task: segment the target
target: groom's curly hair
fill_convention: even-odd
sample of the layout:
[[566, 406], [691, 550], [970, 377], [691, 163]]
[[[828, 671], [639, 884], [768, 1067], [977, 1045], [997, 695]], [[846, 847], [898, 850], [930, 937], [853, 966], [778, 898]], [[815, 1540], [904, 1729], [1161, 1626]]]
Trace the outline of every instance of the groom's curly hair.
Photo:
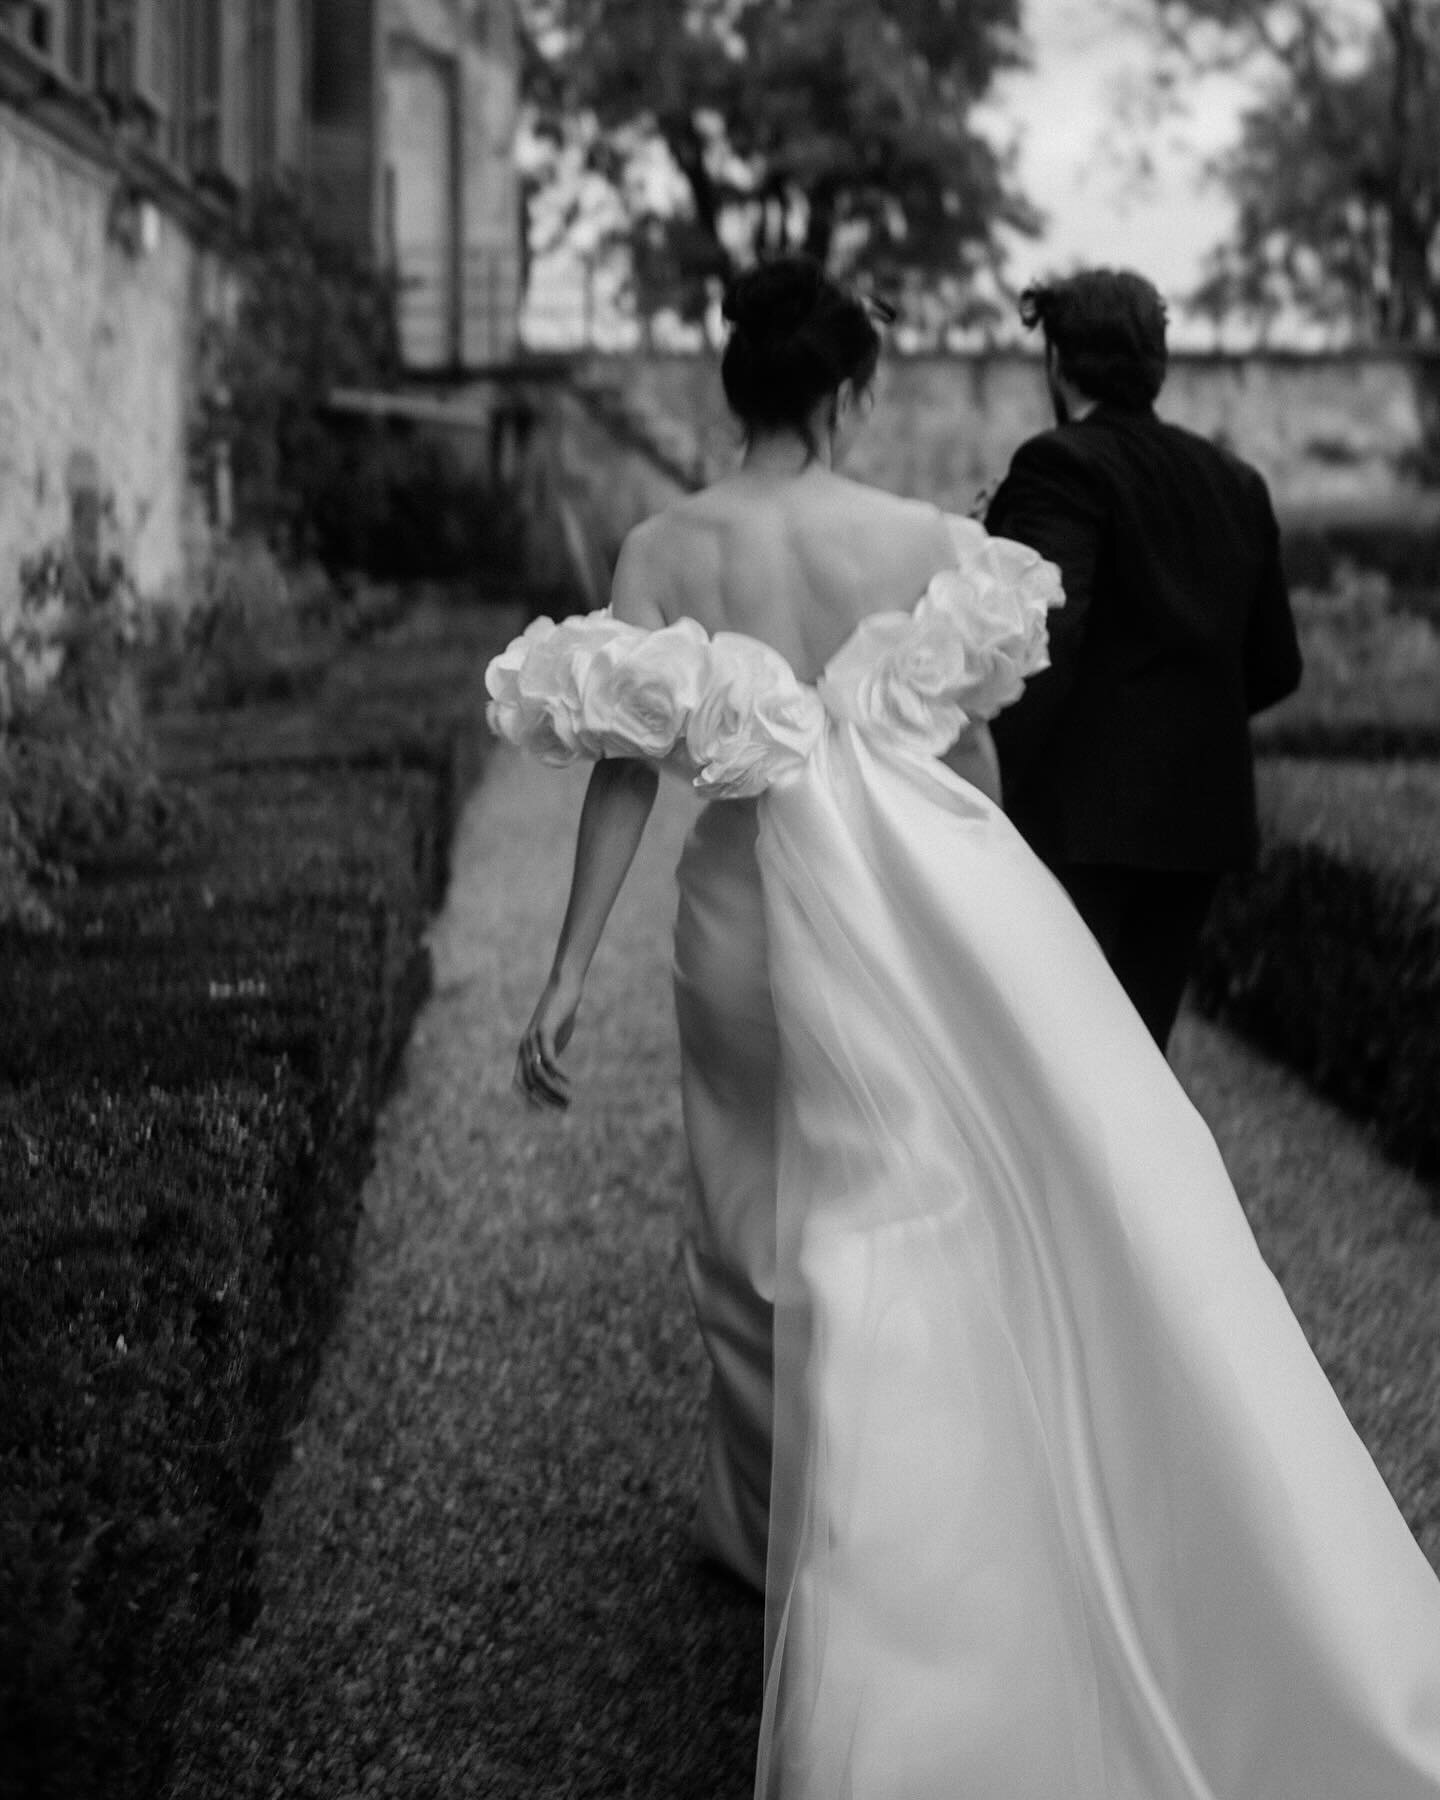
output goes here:
[[1128, 410], [1143, 410], [1152, 405], [1164, 382], [1167, 364], [1166, 307], [1155, 285], [1133, 271], [1099, 268], [1028, 288], [1020, 295], [1019, 314], [1027, 328], [1042, 327], [1047, 344], [1054, 347], [1062, 374], [1090, 399]]

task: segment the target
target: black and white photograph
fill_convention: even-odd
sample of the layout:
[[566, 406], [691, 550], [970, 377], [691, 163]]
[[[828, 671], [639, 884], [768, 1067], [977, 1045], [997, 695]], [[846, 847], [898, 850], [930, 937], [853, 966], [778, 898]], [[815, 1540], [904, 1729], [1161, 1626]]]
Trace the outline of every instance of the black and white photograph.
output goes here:
[[0, 1800], [1440, 1800], [1440, 0], [0, 0]]

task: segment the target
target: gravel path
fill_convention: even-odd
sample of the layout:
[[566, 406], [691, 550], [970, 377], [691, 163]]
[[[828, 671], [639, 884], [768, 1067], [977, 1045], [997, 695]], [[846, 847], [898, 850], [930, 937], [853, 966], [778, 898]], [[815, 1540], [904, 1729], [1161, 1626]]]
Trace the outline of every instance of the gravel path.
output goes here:
[[[383, 1117], [348, 1306], [267, 1513], [261, 1576], [267, 1604], [251, 1634], [208, 1673], [183, 1725], [170, 1800], [310, 1800], [631, 1796], [638, 1800], [739, 1800], [750, 1793], [763, 1627], [759, 1602], [692, 1559], [686, 1533], [698, 1474], [705, 1375], [677, 1263], [676, 1202], [684, 1175], [668, 982], [671, 873], [690, 805], [670, 784], [599, 958], [573, 1053], [578, 1101], [565, 1119], [531, 1117], [509, 1090], [512, 1043], [538, 989], [562, 903], [584, 774], [557, 775], [499, 753], [463, 822], [450, 901], [434, 932], [438, 988], [413, 1037], [401, 1086]], [[1440, 1565], [1440, 1429], [1427, 1409], [1440, 1388], [1440, 1225], [1422, 1194], [1290, 1078], [1193, 1019], [1184, 1023], [1176, 1061], [1221, 1141], [1265, 1248], [1436, 1565]]]

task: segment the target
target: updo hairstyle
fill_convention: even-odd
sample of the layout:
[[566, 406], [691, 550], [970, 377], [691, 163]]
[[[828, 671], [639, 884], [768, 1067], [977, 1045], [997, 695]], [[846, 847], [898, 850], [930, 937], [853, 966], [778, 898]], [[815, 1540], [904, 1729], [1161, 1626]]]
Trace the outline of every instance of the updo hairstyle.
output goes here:
[[726, 399], [750, 439], [763, 430], [791, 430], [801, 438], [812, 458], [818, 453], [810, 422], [817, 407], [849, 381], [859, 393], [869, 387], [876, 369], [881, 345], [878, 332], [863, 302], [828, 276], [816, 260], [794, 254], [767, 261], [732, 278], [723, 297], [722, 314], [732, 327], [722, 359], [721, 375]]

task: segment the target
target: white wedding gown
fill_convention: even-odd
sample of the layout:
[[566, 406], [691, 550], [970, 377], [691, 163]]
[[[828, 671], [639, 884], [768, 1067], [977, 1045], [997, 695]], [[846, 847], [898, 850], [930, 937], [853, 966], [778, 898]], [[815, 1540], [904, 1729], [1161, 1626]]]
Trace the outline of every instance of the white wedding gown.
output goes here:
[[[598, 619], [515, 645], [491, 669], [495, 729], [548, 755], [646, 753], [673, 741], [669, 765], [756, 797], [710, 805], [681, 860], [676, 970], [694, 1187], [687, 1260], [716, 1376], [700, 1536], [752, 1581], [766, 1543], [766, 1682], [755, 1791], [761, 1800], [1440, 1800], [1440, 1586], [1339, 1405], [1254, 1241], [1214, 1144], [1065, 894], [995, 804], [906, 741], [917, 703], [865, 677], [905, 635], [901, 615], [888, 625], [859, 631], [814, 691], [749, 639], [694, 646], [695, 626], [650, 635]], [[746, 696], [787, 691], [794, 716], [756, 697], [753, 730], [770, 762], [746, 764]], [[655, 668], [672, 664], [677, 725], [656, 737]], [[959, 587], [937, 611], [961, 640], [972, 630]], [[1017, 599], [1016, 667], [1040, 666]], [[735, 659], [748, 643], [754, 666], [736, 685]]]
[[876, 746], [853, 724], [834, 722], [798, 780], [762, 798], [758, 848], [779, 1039], [774, 1462], [767, 1589], [765, 1702], [756, 1793], [768, 1800], [1433, 1800], [1440, 1795], [1440, 1587], [1348, 1421], [1257, 1248], [1214, 1143], [1062, 890], [994, 804], [939, 765]]

